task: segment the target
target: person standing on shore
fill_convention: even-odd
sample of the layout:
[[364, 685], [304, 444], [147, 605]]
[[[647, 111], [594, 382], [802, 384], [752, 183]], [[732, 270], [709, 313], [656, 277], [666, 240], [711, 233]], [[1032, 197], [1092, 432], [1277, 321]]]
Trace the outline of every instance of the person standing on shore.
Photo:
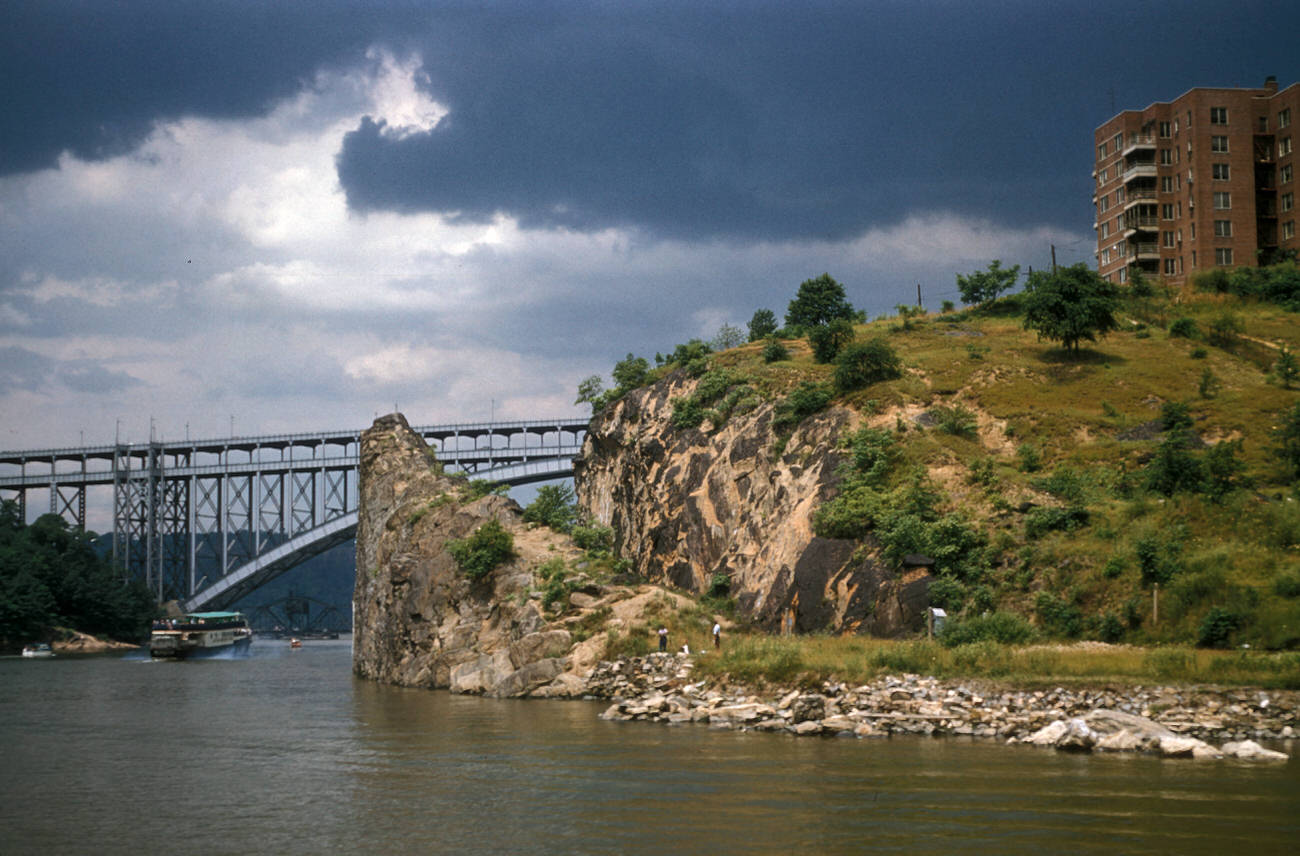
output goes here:
[[659, 652], [667, 652], [668, 632], [666, 626], [661, 626], [658, 631], [659, 643]]
[[720, 638], [721, 630], [720, 623], [715, 622], [712, 632], [715, 649], [720, 649]]

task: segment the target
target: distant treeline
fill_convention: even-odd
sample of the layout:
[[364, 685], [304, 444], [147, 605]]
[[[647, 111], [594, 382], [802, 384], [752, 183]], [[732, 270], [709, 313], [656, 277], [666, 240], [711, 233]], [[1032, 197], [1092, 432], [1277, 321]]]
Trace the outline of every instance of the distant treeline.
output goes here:
[[123, 582], [122, 574], [94, 549], [94, 535], [72, 527], [58, 515], [46, 514], [27, 526], [15, 501], [0, 502], [0, 640], [11, 646], [53, 635], [53, 628], [62, 627], [133, 642], [144, 637], [157, 607], [154, 597], [141, 582]]

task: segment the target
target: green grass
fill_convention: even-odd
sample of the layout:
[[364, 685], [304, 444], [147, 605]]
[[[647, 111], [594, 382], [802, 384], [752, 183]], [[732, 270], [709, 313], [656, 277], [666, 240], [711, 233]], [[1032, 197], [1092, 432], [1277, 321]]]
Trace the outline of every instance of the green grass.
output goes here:
[[990, 642], [977, 642], [950, 648], [931, 640], [890, 641], [858, 637], [734, 635], [726, 640], [723, 651], [698, 658], [694, 676], [728, 677], [746, 683], [815, 686], [828, 679], [860, 685], [884, 674], [913, 673], [948, 679], [987, 679], [1014, 686], [1035, 687], [1059, 684], [1080, 685], [1148, 685], [1154, 682], [1172, 685], [1210, 684], [1300, 689], [1300, 652], [1215, 651], [1178, 646], [1149, 648], [1131, 646], [1081, 647], [1040, 645], [1008, 646]]

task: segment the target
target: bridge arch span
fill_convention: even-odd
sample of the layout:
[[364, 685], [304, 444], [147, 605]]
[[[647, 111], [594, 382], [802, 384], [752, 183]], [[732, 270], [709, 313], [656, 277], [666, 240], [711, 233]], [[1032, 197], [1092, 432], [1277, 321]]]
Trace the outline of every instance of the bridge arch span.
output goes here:
[[[354, 509], [300, 534], [266, 551], [198, 591], [184, 601], [183, 608], [188, 612], [226, 608], [253, 591], [291, 569], [331, 548], [354, 538], [358, 523], [358, 511]], [[565, 478], [572, 475], [572, 463], [567, 460], [540, 460], [510, 463], [476, 473], [476, 477], [493, 483], [515, 486]]]

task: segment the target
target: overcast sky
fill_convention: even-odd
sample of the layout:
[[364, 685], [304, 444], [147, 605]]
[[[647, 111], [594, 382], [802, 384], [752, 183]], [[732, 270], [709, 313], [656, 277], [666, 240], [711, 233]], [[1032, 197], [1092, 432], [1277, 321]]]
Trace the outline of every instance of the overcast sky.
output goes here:
[[782, 313], [801, 280], [829, 271], [871, 315], [914, 300], [918, 282], [927, 307], [956, 297], [954, 275], [1000, 260], [1032, 266], [1092, 260], [1091, 131], [1118, 110], [1171, 99], [1193, 86], [1258, 86], [1272, 73], [1284, 87], [1300, 79], [1300, 5], [1292, 2], [924, 2], [628, 2], [408, 3], [0, 0], [0, 447], [11, 449], [148, 439], [151, 418], [164, 439], [260, 433], [364, 426], [396, 405], [415, 423], [572, 415], [576, 384], [632, 351], [648, 357], [729, 323], [743, 327], [757, 307]]

